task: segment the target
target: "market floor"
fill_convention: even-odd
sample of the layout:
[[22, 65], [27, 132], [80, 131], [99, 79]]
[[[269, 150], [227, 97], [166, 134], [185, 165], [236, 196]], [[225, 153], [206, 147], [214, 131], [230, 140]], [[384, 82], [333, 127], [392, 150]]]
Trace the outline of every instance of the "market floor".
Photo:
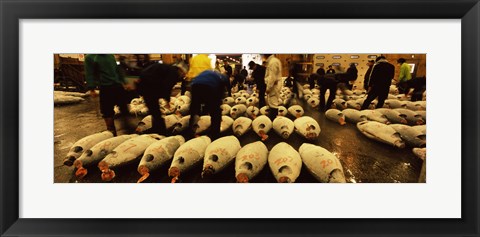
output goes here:
[[[305, 110], [305, 115], [311, 116], [318, 121], [321, 127], [321, 132], [319, 137], [314, 143], [323, 147], [338, 156], [342, 164], [347, 182], [356, 183], [416, 183], [419, 178], [423, 162], [413, 154], [411, 148], [400, 149], [369, 139], [357, 130], [355, 125], [349, 123], [343, 126], [326, 119], [324, 115], [308, 106], [301, 104]], [[96, 166], [87, 168], [89, 172], [83, 180], [76, 180], [74, 168], [62, 165], [64, 158], [71, 146], [78, 140], [86, 136], [105, 130], [104, 122], [99, 113], [98, 98], [87, 98], [84, 102], [78, 104], [65, 106], [55, 106], [54, 111], [54, 183], [81, 182], [103, 182], [100, 177], [101, 172]], [[218, 183], [235, 183], [234, 161], [225, 170], [207, 180], [201, 178], [201, 164], [184, 174], [181, 181], [187, 183], [201, 183], [205, 182]], [[116, 170], [116, 178], [111, 182], [124, 183], [134, 183], [141, 177], [137, 170], [138, 163], [125, 166]], [[289, 139], [285, 141], [270, 130], [270, 137], [265, 143], [269, 150], [277, 143], [284, 141], [288, 143], [298, 150], [301, 144], [308, 141], [296, 134], [292, 134]], [[170, 182], [167, 172], [170, 164], [168, 164], [152, 174], [145, 182], [164, 183]], [[256, 183], [272, 183], [276, 182], [267, 164], [261, 173], [250, 182]], [[301, 173], [296, 182], [301, 183], [317, 182], [303, 165]], [[239, 138], [242, 146], [261, 139], [252, 131], [251, 131]], [[132, 124], [137, 122], [142, 118], [134, 118]], [[125, 133], [120, 129], [117, 134]]]

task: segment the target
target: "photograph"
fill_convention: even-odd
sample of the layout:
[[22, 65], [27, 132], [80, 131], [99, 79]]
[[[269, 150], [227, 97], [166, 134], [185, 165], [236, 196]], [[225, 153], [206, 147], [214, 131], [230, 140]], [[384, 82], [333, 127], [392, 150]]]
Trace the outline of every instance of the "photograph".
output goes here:
[[0, 174], [0, 236], [363, 236], [479, 236], [479, 115], [479, 38], [480, 0], [384, 0], [230, 1], [107, 0], [46, 0], [24, 1], [0, 0], [2, 48], [0, 98]]
[[87, 54], [83, 53], [53, 54], [54, 158], [54, 183], [427, 183], [426, 165], [427, 121], [426, 53], [393, 53], [379, 52], [361, 53], [269, 54], [264, 52], [208, 53], [148, 54]]

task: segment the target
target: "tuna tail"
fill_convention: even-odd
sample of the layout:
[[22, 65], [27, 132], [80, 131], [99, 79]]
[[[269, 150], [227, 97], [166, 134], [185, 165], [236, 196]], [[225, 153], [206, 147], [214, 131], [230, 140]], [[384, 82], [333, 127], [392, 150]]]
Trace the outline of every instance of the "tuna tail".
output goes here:
[[266, 141], [267, 140], [269, 136], [266, 134], [264, 130], [260, 130], [259, 132], [259, 136], [260, 136], [262, 141]]
[[171, 167], [168, 171], [169, 178], [170, 177], [172, 177], [171, 183], [176, 183], [179, 179], [180, 174], [180, 170], [176, 167]]
[[291, 183], [291, 182], [290, 178], [289, 178], [285, 176], [281, 177], [280, 177], [278, 181], [280, 183]]
[[99, 168], [102, 172], [101, 176], [102, 180], [108, 182], [112, 180], [115, 176], [115, 172], [113, 170], [109, 169], [109, 165], [105, 161], [101, 161], [98, 165]]
[[203, 169], [201, 176], [203, 178], [207, 178], [213, 175], [215, 172], [214, 168], [210, 165], [209, 165]]
[[77, 178], [78, 179], [82, 179], [87, 175], [88, 171], [83, 166], [82, 161], [78, 160], [74, 160], [76, 161], [72, 164], [77, 168], [77, 172], [76, 170], [75, 175]]
[[139, 183], [140, 183], [146, 180], [149, 176], [150, 175], [149, 170], [145, 165], [141, 165], [140, 167], [139, 165], [138, 172], [143, 176], [136, 182]]
[[243, 173], [241, 173], [236, 176], [237, 183], [249, 183], [249, 179], [247, 175]]

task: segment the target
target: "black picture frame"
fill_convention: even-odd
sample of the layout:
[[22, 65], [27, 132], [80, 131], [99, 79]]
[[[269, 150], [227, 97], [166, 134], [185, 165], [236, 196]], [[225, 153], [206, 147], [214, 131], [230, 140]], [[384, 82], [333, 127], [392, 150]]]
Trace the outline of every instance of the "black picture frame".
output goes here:
[[[369, 236], [479, 236], [479, 183], [478, 140], [479, 64], [479, 7], [478, 0], [353, 0], [307, 0], [301, 1], [263, 0], [259, 1], [249, 0], [238, 1], [226, 0], [176, 0], [149, 0], [137, 1], [131, 0], [101, 1], [79, 0], [17, 0], [1, 0], [1, 66], [0, 95], [1, 101], [0, 132], [1, 136], [0, 151], [1, 187], [0, 232], [2, 236], [155, 236], [192, 236], [196, 235], [211, 236], [215, 235], [244, 236]], [[19, 19], [65, 19], [75, 19], [88, 18], [98, 19], [169, 18], [278, 18], [390, 19], [461, 19], [462, 57], [461, 73], [462, 77], [462, 122], [461, 183], [462, 197], [462, 219], [31, 219], [19, 218], [19, 31]]]

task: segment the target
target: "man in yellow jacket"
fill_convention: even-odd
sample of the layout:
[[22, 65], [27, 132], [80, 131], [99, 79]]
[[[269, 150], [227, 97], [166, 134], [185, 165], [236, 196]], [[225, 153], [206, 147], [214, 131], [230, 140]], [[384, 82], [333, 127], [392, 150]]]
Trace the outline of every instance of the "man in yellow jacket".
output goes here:
[[401, 58], [397, 60], [397, 63], [400, 64], [400, 72], [398, 80], [398, 88], [400, 93], [405, 93], [405, 95], [407, 95], [409, 91], [407, 91], [408, 85], [409, 80], [411, 80], [411, 72], [410, 74], [411, 69], [410, 65], [407, 64], [405, 59], [403, 58]]
[[186, 76], [186, 81], [185, 79], [182, 83], [181, 94], [183, 95], [185, 92], [192, 79], [199, 75], [202, 72], [206, 70], [213, 70], [211, 63], [211, 59], [210, 58], [209, 59], [207, 54], [198, 54], [190, 59], [189, 66], [189, 70]]

